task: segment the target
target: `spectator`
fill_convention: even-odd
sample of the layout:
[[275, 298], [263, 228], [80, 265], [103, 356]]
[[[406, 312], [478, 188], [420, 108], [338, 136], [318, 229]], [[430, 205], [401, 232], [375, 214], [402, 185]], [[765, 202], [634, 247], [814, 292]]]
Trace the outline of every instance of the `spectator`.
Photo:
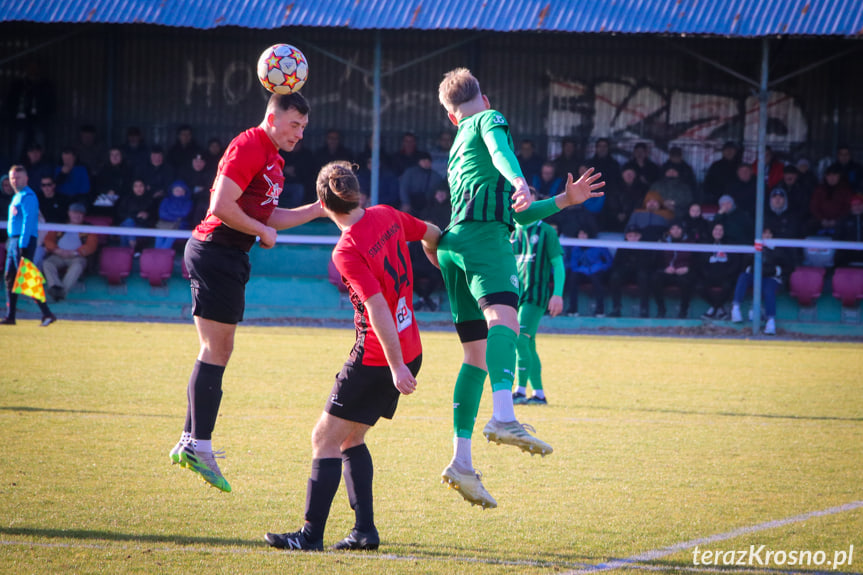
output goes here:
[[126, 141], [121, 148], [124, 159], [131, 170], [133, 177], [140, 177], [149, 162], [149, 150], [144, 141], [140, 128], [133, 126], [129, 126], [126, 132]]
[[[737, 168], [735, 178], [725, 190], [725, 195], [731, 196], [734, 200], [737, 209], [743, 211], [750, 217], [754, 218], [757, 194], [757, 182], [753, 175], [753, 171], [750, 165], [745, 163], [740, 163]], [[765, 188], [770, 191], [773, 188]]]
[[91, 185], [90, 178], [87, 168], [78, 165], [76, 153], [73, 149], [66, 147], [61, 152], [61, 164], [54, 170], [54, 180], [57, 185], [58, 193], [69, 198], [71, 202], [86, 202], [89, 194]]
[[[399, 207], [400, 203], [400, 198], [399, 181], [395, 174], [385, 165], [382, 162], [379, 166], [378, 189], [378, 193], [377, 204], [385, 204], [394, 207]], [[361, 192], [371, 198], [371, 171], [372, 159], [369, 155], [365, 169], [360, 169], [356, 175], [360, 184]]]
[[[595, 171], [601, 173], [603, 179], [606, 183], [605, 190], [606, 195], [609, 195], [610, 190], [615, 190], [621, 185], [621, 166], [614, 157], [610, 153], [611, 144], [609, 138], [599, 138], [595, 144], [595, 148], [594, 155], [585, 162], [588, 167], [593, 167]], [[639, 181], [639, 186], [643, 186], [646, 192], [647, 187]], [[636, 204], [636, 206], [642, 204], [640, 199]], [[633, 171], [637, 177], [637, 171], [633, 169]]]
[[639, 142], [634, 147], [631, 159], [623, 166], [624, 170], [628, 166], [634, 168], [638, 180], [649, 189], [653, 183], [657, 181], [661, 175], [659, 168], [649, 157], [649, 151], [647, 143], [643, 142]]
[[[135, 179], [132, 184], [131, 193], [122, 197], [117, 207], [117, 221], [121, 227], [134, 228], [150, 228], [155, 221], [152, 196], [147, 191], [143, 180]], [[140, 238], [133, 236], [124, 236], [120, 238], [121, 245], [133, 248], [136, 254], [141, 252]]]
[[215, 173], [224, 151], [224, 147], [222, 142], [218, 137], [213, 137], [208, 141], [206, 150], [202, 153], [209, 169], [214, 173]]
[[432, 162], [431, 169], [443, 176], [446, 177], [448, 161], [450, 152], [453, 142], [453, 134], [448, 130], [444, 130], [439, 135], [435, 144], [430, 151]]
[[[98, 245], [97, 235], [85, 232], [67, 232], [49, 231], [45, 238], [45, 248], [47, 255], [42, 263], [47, 285], [47, 293], [56, 301], [63, 300], [76, 284], [87, 267], [87, 258], [96, 252]], [[68, 223], [77, 226], [85, 225], [84, 218], [86, 211], [86, 206], [82, 203], [73, 203], [68, 210]]]
[[[554, 161], [555, 176], [565, 182], [568, 174], [577, 175], [579, 166], [583, 163], [579, 159], [575, 140], [570, 137], [565, 137], [562, 141], [562, 146], [561, 153]], [[603, 179], [608, 182], [606, 174], [603, 172]]]
[[[807, 200], [801, 207], [802, 210], [808, 210], [809, 202], [814, 191], [818, 184], [818, 180], [810, 168], [810, 163], [808, 159], [804, 158], [799, 158], [796, 164], [798, 172], [798, 176], [797, 180]], [[803, 211], [799, 215], [803, 216], [807, 213]]]
[[663, 171], [663, 177], [658, 180], [651, 185], [649, 189], [659, 193], [663, 199], [663, 207], [675, 214], [675, 217], [681, 218], [686, 215], [688, 207], [692, 202], [694, 198], [694, 192], [687, 182], [681, 178], [676, 167], [670, 166]]
[[[839, 222], [838, 227], [837, 239], [842, 241], [855, 242], [863, 242], [863, 194], [855, 194], [850, 201], [850, 211], [848, 215]], [[836, 266], [855, 266], [859, 267], [863, 266], [863, 250], [839, 250], [836, 255]]]
[[[536, 177], [539, 176], [544, 159], [538, 154], [537, 154], [533, 140], [525, 139], [520, 142], [519, 151], [517, 155], [517, 159], [523, 175], [527, 182], [533, 182]], [[577, 177], [575, 173], [573, 177]]]
[[145, 183], [148, 192], [154, 200], [160, 201], [166, 195], [168, 188], [175, 178], [175, 173], [173, 168], [165, 162], [164, 150], [159, 146], [153, 146], [150, 151], [150, 160], [140, 177]]
[[841, 145], [837, 150], [837, 161], [829, 167], [838, 169], [842, 181], [854, 192], [863, 192], [863, 165], [853, 160], [850, 148], [846, 145]]
[[431, 155], [427, 152], [421, 152], [417, 155], [419, 159], [417, 165], [407, 168], [399, 179], [399, 186], [401, 205], [401, 210], [418, 218], [429, 203], [434, 192], [444, 181], [444, 177], [431, 169], [432, 163]]
[[417, 165], [420, 158], [419, 154], [420, 152], [417, 147], [416, 137], [413, 132], [405, 132], [402, 136], [400, 149], [396, 153], [391, 156], [389, 163], [391, 169], [396, 177], [400, 177], [408, 168]]
[[[285, 187], [286, 193], [292, 187], [302, 189], [302, 204], [316, 202], [315, 181], [317, 175], [316, 166], [317, 161], [313, 152], [303, 145], [303, 140], [299, 140], [292, 151], [288, 152], [282, 150], [280, 153], [285, 162], [284, 172], [285, 176]], [[289, 196], [293, 202], [299, 192], [295, 191]]]
[[[765, 148], [765, 166], [767, 173], [765, 179], [765, 190], [771, 190], [774, 188], [782, 181], [783, 177], [784, 163], [775, 156], [770, 145]], [[758, 164], [757, 160], [752, 165], [752, 174], [757, 176], [758, 170]], [[749, 213], [754, 214], [754, 209]]]
[[687, 241], [691, 243], [706, 243], [710, 237], [710, 223], [703, 217], [701, 205], [697, 202], [693, 202], [688, 206], [687, 214], [682, 220], [683, 231], [687, 238]]
[[667, 173], [668, 168], [674, 168], [676, 171], [680, 180], [685, 184], [693, 195], [697, 195], [697, 183], [694, 171], [691, 165], [686, 162], [683, 158], [683, 153], [681, 148], [677, 146], [672, 146], [669, 151], [669, 156], [667, 160], [661, 167], [661, 173]]
[[326, 132], [324, 145], [319, 148], [315, 153], [315, 178], [320, 168], [331, 162], [338, 161], [354, 162], [354, 153], [342, 144], [341, 135], [339, 131], [332, 128]]
[[736, 143], [729, 141], [723, 145], [721, 158], [712, 163], [709, 167], [704, 180], [704, 203], [717, 204], [720, 196], [724, 195], [729, 187], [736, 179], [737, 168], [740, 163], [739, 148]]
[[667, 229], [670, 222], [674, 217], [674, 213], [671, 211], [662, 207], [664, 201], [661, 195], [655, 191], [649, 191], [645, 196], [643, 203], [642, 208], [634, 211], [627, 222], [627, 228], [634, 226], [638, 228], [644, 241], [654, 241], [659, 240]]
[[[784, 191], [789, 210], [793, 212], [798, 219], [803, 217], [808, 214], [808, 210], [811, 200], [811, 195], [812, 189], [806, 189], [799, 181], [799, 171], [794, 165], [787, 165], [783, 171], [783, 179], [771, 192], [778, 189]], [[765, 199], [768, 209], [770, 202], [770, 195]]]
[[[188, 227], [188, 218], [192, 209], [192, 198], [188, 187], [183, 181], [177, 180], [170, 186], [171, 194], [163, 199], [159, 205], [159, 218], [156, 224], [157, 229], [177, 230]], [[156, 237], [155, 242], [155, 248], [171, 248], [177, 238], [173, 237]]]
[[54, 168], [51, 164], [45, 157], [43, 148], [40, 144], [34, 143], [27, 147], [26, 156], [22, 163], [27, 171], [29, 179], [34, 182], [39, 181], [45, 176], [52, 177], [54, 172]]
[[[765, 245], [762, 250], [762, 295], [766, 320], [764, 331], [765, 335], [775, 335], [776, 331], [775, 321], [776, 311], [776, 293], [783, 283], [790, 275], [794, 268], [793, 258], [788, 248], [775, 248]], [[754, 279], [752, 264], [749, 264], [739, 276], [736, 283], [731, 313], [731, 321], [737, 323], [742, 322], [743, 318], [740, 307], [746, 295], [747, 291], [753, 287]], [[762, 233], [764, 240], [774, 237], [770, 227], [765, 226]]]
[[[738, 245], [741, 244], [750, 244], [754, 239], [754, 227], [751, 219], [749, 215], [737, 209], [735, 201], [730, 195], [724, 195], [719, 198], [719, 208], [717, 213], [714, 217], [713, 222], [722, 224], [723, 228], [723, 238], [726, 243]], [[711, 238], [708, 238], [708, 242], [712, 242], [715, 237], [715, 232], [711, 231]]]
[[[608, 317], [621, 317], [622, 288], [626, 285], [634, 282], [637, 286], [639, 302], [639, 316], [646, 319], [649, 315], [649, 304], [651, 275], [655, 267], [656, 257], [654, 251], [619, 248], [615, 254], [609, 277], [609, 288], [612, 299], [612, 310]], [[625, 241], [630, 242], [640, 242], [642, 237], [641, 231], [636, 225], [628, 225], [625, 231]]]
[[826, 170], [823, 182], [815, 189], [810, 204], [810, 210], [812, 218], [808, 226], [810, 234], [828, 236], [832, 237], [835, 233], [838, 221], [844, 218], [850, 212], [850, 201], [852, 194], [851, 188], [842, 180], [841, 171], [838, 166], [833, 165]]
[[[210, 198], [210, 191], [215, 178], [215, 170], [210, 168], [207, 164], [206, 155], [198, 154], [191, 161], [191, 165], [180, 170], [179, 177], [189, 188], [193, 206], [189, 218], [189, 222], [199, 222], [204, 219], [209, 208]], [[287, 180], [285, 187], [280, 198], [280, 204], [282, 200], [282, 196], [286, 195], [288, 189]]]
[[131, 187], [132, 173], [124, 161], [121, 149], [117, 147], [111, 147], [108, 152], [109, 160], [97, 175], [90, 195], [89, 214], [109, 216], [114, 219], [116, 215], [116, 205], [122, 195], [128, 193]]
[[586, 228], [593, 229], [599, 229], [598, 223], [596, 215], [586, 209], [583, 204], [570, 206], [546, 218], [545, 221], [557, 228], [559, 236], [572, 238], [577, 237], [579, 230]]
[[167, 163], [172, 167], [174, 173], [178, 173], [181, 168], [185, 166], [191, 165], [191, 161], [195, 156], [203, 153], [203, 151], [194, 139], [192, 127], [188, 123], [178, 127], [175, 142], [168, 151], [166, 159]]
[[668, 249], [660, 253], [658, 259], [658, 267], [653, 274], [652, 285], [657, 306], [657, 318], [663, 318], [667, 315], [664, 297], [664, 290], [669, 286], [674, 286], [680, 289], [680, 305], [678, 318], [688, 318], [689, 306], [695, 282], [695, 271], [693, 267], [692, 252], [676, 250], [674, 244], [687, 243], [681, 222], [673, 219], [662, 241], [670, 245]]
[[603, 228], [609, 231], [622, 232], [633, 212], [643, 204], [647, 189], [637, 178], [635, 170], [631, 167], [627, 167], [622, 173], [620, 183], [618, 187], [605, 186], [605, 194], [604, 215], [603, 220], [605, 224]]
[[[594, 300], [594, 316], [599, 317], [604, 317], [605, 283], [613, 262], [613, 257], [608, 248], [593, 246], [589, 247], [573, 246], [569, 255], [566, 280], [566, 292], [568, 296], [568, 302], [567, 315], [578, 316], [579, 312], [578, 298], [579, 292], [579, 285], [584, 281], [589, 281], [591, 285], [591, 294]], [[578, 239], [595, 239], [596, 235], [594, 228], [584, 228], [578, 231]]]
[[[547, 161], [542, 164], [540, 172], [533, 181], [532, 186], [537, 192], [537, 197], [541, 199], [553, 197], [562, 191], [563, 187], [563, 179], [556, 175], [554, 162]], [[578, 175], [578, 170], [571, 172], [577, 180]]]
[[[603, 194], [602, 196], [590, 198], [582, 204], [583, 208], [593, 215], [593, 221], [598, 224], [605, 204], [605, 195]], [[580, 178], [589, 168], [585, 163], [581, 163], [578, 168], [577, 173], [572, 175], [575, 179]]]
[[772, 229], [774, 237], [788, 239], [800, 237], [800, 225], [798, 217], [789, 207], [785, 190], [780, 187], [776, 187], [770, 194], [768, 208], [764, 214], [764, 227]]
[[427, 206], [422, 216], [422, 220], [435, 224], [439, 229], [443, 230], [448, 227], [451, 217], [451, 206], [449, 190], [446, 182], [442, 182], [435, 191], [431, 201]]
[[700, 296], [709, 303], [709, 308], [701, 317], [706, 319], [727, 320], [729, 315], [726, 305], [731, 299], [740, 269], [740, 254], [726, 252], [723, 248], [726, 244], [724, 237], [724, 227], [722, 223], [714, 221], [711, 233], [715, 252], [699, 253], [698, 273], [700, 278]]
[[67, 197], [57, 194], [56, 185], [51, 176], [43, 176], [40, 181], [39, 191], [37, 195], [40, 211], [48, 223], [65, 223], [68, 218], [68, 212], [69, 202]]
[[75, 152], [78, 164], [86, 168], [91, 180], [100, 172], [105, 163], [105, 159], [107, 155], [107, 151], [104, 144], [98, 140], [97, 130], [95, 126], [91, 124], [85, 124], [80, 127], [79, 132], [79, 139], [78, 143], [75, 147]]

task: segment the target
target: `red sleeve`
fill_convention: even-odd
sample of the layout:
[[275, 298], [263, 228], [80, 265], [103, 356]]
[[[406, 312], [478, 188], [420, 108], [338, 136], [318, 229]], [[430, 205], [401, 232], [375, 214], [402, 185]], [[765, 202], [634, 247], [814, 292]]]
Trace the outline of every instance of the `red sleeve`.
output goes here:
[[225, 152], [220, 162], [222, 176], [227, 176], [239, 186], [242, 190], [246, 190], [252, 180], [266, 162], [255, 141], [250, 138], [244, 138], [239, 141], [234, 141]]
[[370, 297], [383, 291], [379, 281], [372, 272], [367, 263], [357, 251], [353, 250], [336, 250], [333, 254], [333, 260], [339, 273], [348, 280], [352, 289], [363, 303]]
[[405, 234], [405, 238], [408, 242], [421, 240], [425, 234], [428, 228], [425, 222], [409, 214], [397, 210], [393, 210], [399, 215], [401, 224]]

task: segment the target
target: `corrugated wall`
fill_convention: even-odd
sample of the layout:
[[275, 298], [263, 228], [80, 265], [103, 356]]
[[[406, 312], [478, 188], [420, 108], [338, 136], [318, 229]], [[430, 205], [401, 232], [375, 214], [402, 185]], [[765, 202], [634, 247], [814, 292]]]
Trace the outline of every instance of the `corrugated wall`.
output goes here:
[[[720, 62], [755, 80], [760, 67], [760, 41], [559, 34], [475, 34], [467, 32], [383, 32], [383, 128], [385, 149], [393, 152], [403, 131], [416, 131], [424, 148], [449, 124], [437, 100], [437, 85], [444, 71], [457, 66], [469, 66], [477, 73], [494, 106], [506, 112], [516, 138], [534, 138], [542, 152], [554, 151], [562, 135], [575, 135], [588, 153], [597, 136], [612, 136], [623, 153], [639, 138], [652, 142], [659, 160], [670, 145], [681, 145], [698, 169], [725, 139], [740, 140], [751, 134], [753, 87], [675, 48], [680, 46]], [[303, 49], [310, 62], [310, 78], [303, 92], [314, 106], [306, 145], [318, 148], [328, 127], [343, 131], [347, 145], [359, 152], [372, 128], [372, 78], [323, 54], [321, 48], [368, 71], [372, 68], [374, 32], [312, 28], [260, 31], [234, 28], [206, 31], [137, 25], [68, 26], [64, 25], [0, 24], [0, 97], [6, 99], [11, 83], [24, 75], [28, 62], [35, 58], [56, 89], [57, 104], [53, 127], [55, 147], [74, 140], [81, 123], [94, 123], [103, 137], [118, 143], [128, 125], [140, 125], [149, 143], [171, 144], [178, 124], [191, 123], [200, 144], [215, 136], [227, 141], [240, 130], [261, 121], [265, 95], [254, 76], [254, 64], [261, 49], [275, 42], [292, 42]], [[817, 157], [829, 153], [838, 142], [849, 142], [863, 157], [863, 60], [858, 52], [815, 69], [777, 87], [783, 97], [774, 106], [780, 112], [769, 128], [775, 148]], [[855, 45], [852, 41], [803, 39], [773, 41], [771, 75], [776, 78]], [[387, 71], [447, 47], [457, 46], [390, 75]], [[8, 122], [3, 123], [2, 151], [8, 155], [11, 146]], [[28, 56], [15, 59], [16, 54], [59, 38]], [[702, 110], [711, 106], [722, 111], [718, 120]]]

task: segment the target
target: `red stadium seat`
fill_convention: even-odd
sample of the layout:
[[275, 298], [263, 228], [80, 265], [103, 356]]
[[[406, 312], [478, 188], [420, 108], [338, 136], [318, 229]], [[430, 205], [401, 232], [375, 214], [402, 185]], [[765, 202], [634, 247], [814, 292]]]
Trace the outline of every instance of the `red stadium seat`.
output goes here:
[[190, 279], [190, 275], [186, 266], [185, 259], [184, 257], [181, 257], [181, 272], [184, 279], [188, 280]]
[[175, 251], [171, 249], [148, 248], [143, 250], [140, 257], [140, 276], [148, 280], [152, 287], [160, 287], [164, 286], [166, 280], [170, 278], [173, 272]]
[[[109, 227], [113, 225], [113, 220], [111, 216], [85, 215], [84, 218], [84, 222], [94, 226], [105, 226]], [[104, 246], [108, 241], [110, 235], [102, 234], [98, 234], [99, 245]]]
[[813, 315], [815, 302], [822, 292], [823, 288], [825, 268], [815, 267], [800, 266], [793, 271], [790, 278], [790, 295], [797, 299], [800, 306], [799, 316], [801, 317], [807, 313]]
[[109, 285], [124, 285], [123, 280], [130, 275], [132, 267], [133, 255], [133, 249], [128, 247], [117, 247], [107, 246], [102, 248], [99, 258], [99, 275], [104, 276], [107, 280]]
[[843, 306], [842, 315], [842, 319], [849, 319], [855, 322], [859, 321], [860, 315], [860, 311], [858, 305], [863, 296], [863, 268], [850, 268], [846, 267], [836, 269], [832, 280], [833, 296], [840, 300]]

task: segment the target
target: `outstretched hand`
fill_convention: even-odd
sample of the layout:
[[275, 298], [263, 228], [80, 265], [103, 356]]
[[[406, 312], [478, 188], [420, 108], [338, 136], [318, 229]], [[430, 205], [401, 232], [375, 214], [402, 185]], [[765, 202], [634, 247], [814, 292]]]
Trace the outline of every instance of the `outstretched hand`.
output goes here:
[[602, 197], [605, 193], [595, 191], [605, 186], [605, 182], [600, 179], [602, 174], [598, 172], [594, 173], [594, 168], [588, 168], [577, 181], [573, 181], [572, 173], [568, 173], [565, 189], [565, 193], [567, 206], [577, 205], [583, 203], [589, 199], [596, 197]]

